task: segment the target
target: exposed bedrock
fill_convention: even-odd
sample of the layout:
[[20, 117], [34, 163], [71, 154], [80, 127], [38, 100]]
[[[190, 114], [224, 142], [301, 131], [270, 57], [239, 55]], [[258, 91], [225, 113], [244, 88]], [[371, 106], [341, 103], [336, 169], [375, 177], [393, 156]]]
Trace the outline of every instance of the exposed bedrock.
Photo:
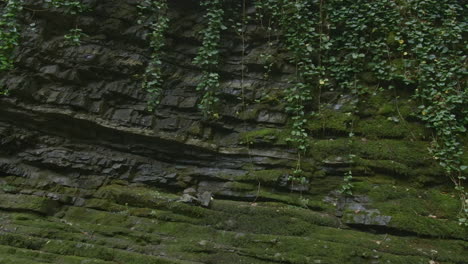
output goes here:
[[[20, 19], [23, 29], [14, 70], [0, 76], [11, 94], [0, 98], [0, 263], [361, 263], [465, 263], [468, 258], [468, 231], [457, 223], [456, 215], [459, 203], [442, 171], [427, 151], [431, 133], [411, 115], [417, 105], [402, 90], [398, 96], [384, 93], [359, 101], [360, 115], [352, 114], [349, 109], [355, 97], [338, 91], [324, 92], [320, 97], [324, 104], [321, 115], [309, 121], [310, 151], [303, 161], [306, 180], [302, 183], [292, 183], [289, 177], [296, 163], [296, 151], [287, 141], [290, 132], [282, 94], [295, 67], [285, 60], [284, 47], [266, 45], [266, 32], [258, 25], [248, 24], [245, 38], [249, 40], [242, 59], [242, 41], [235, 33], [227, 31], [223, 34], [221, 75], [222, 103], [218, 120], [206, 120], [197, 108], [201, 95], [195, 90], [202, 71], [191, 63], [201, 43], [200, 31], [203, 16], [197, 4], [186, 1], [170, 1], [170, 29], [163, 59], [165, 84], [162, 102], [153, 113], [146, 110], [147, 94], [141, 88], [142, 75], [150, 55], [144, 27], [136, 24], [138, 13], [134, 0], [87, 1], [93, 10], [72, 18], [61, 10], [33, 11], [44, 9], [37, 1], [29, 1]], [[79, 47], [67, 45], [62, 37], [77, 22], [88, 36]], [[266, 49], [277, 55], [271, 78], [265, 81], [261, 55]], [[354, 176], [354, 196], [344, 196], [337, 191], [343, 182], [343, 175], [351, 169]], [[356, 136], [350, 142], [351, 122]], [[357, 156], [349, 161], [349, 153]]]

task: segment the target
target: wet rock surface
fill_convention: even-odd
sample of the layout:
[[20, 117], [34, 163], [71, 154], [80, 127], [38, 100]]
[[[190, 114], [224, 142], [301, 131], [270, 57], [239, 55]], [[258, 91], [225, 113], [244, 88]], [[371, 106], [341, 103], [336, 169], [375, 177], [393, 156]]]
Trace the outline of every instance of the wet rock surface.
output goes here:
[[[242, 41], [233, 33], [225, 32], [222, 54], [222, 108], [218, 120], [206, 120], [196, 108], [201, 95], [195, 91], [201, 72], [191, 62], [200, 44], [199, 30], [202, 16], [196, 4], [171, 0], [171, 23], [163, 63], [165, 83], [161, 104], [152, 114], [146, 110], [147, 95], [141, 88], [141, 77], [150, 56], [144, 28], [135, 24], [138, 12], [134, 1], [88, 1], [93, 10], [75, 18], [88, 36], [79, 47], [65, 45], [63, 36], [72, 25], [70, 17], [60, 10], [33, 12], [44, 8], [36, 1], [26, 1], [28, 8], [20, 19], [23, 25], [36, 24], [35, 29], [25, 26], [13, 71], [0, 77], [12, 95], [0, 98], [0, 263], [357, 263], [466, 263], [468, 232], [456, 223], [457, 201], [440, 170], [427, 152], [430, 140], [424, 126], [410, 117], [414, 104], [407, 100], [395, 102], [392, 95], [374, 96], [361, 105], [363, 115], [351, 114], [352, 95], [323, 93], [324, 110], [320, 115], [309, 122], [311, 151], [304, 159], [305, 182], [301, 184], [291, 182], [289, 177], [296, 163], [296, 152], [288, 143], [288, 117], [282, 104], [282, 95], [294, 67], [281, 60], [276, 61], [274, 79], [265, 80], [260, 55], [266, 49], [262, 44], [266, 36], [257, 25], [249, 25], [246, 36], [260, 41], [246, 47], [244, 65], [238, 49]], [[354, 197], [337, 194], [345, 172], [353, 170]], [[351, 142], [348, 137], [352, 121], [357, 139]], [[396, 123], [390, 118], [399, 115], [408, 121]], [[240, 82], [242, 66], [246, 68], [244, 79]], [[357, 156], [352, 160], [346, 158], [350, 152]], [[282, 52], [280, 45], [270, 52]]]

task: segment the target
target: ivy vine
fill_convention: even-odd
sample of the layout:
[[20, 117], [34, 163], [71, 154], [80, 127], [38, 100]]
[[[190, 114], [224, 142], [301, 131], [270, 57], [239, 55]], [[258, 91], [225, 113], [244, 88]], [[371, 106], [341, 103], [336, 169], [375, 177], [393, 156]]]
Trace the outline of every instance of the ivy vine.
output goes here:
[[[322, 69], [317, 65], [314, 59], [318, 49], [316, 45], [316, 40], [319, 34], [315, 29], [320, 17], [313, 8], [313, 3], [307, 0], [289, 1], [273, 1], [256, 1], [255, 6], [260, 14], [258, 16], [261, 21], [267, 20], [269, 34], [274, 31], [282, 31], [284, 36], [284, 42], [288, 51], [291, 53], [291, 61], [296, 67], [296, 76], [291, 85], [285, 92], [286, 111], [291, 115], [291, 133], [287, 140], [297, 147], [297, 165], [293, 172], [292, 181], [297, 181], [304, 182], [303, 173], [301, 166], [302, 161], [302, 157], [307, 151], [309, 147], [309, 135], [306, 129], [306, 125], [313, 112], [310, 111], [313, 106], [313, 93], [323, 81], [320, 77]], [[266, 66], [267, 74], [269, 74], [271, 64]]]
[[306, 153], [309, 147], [309, 136], [306, 130], [306, 126], [308, 119], [308, 109], [312, 104], [312, 97], [313, 91], [316, 85], [316, 81], [319, 75], [319, 71], [313, 61], [313, 57], [316, 51], [314, 45], [317, 35], [315, 29], [315, 24], [317, 20], [316, 14], [311, 8], [311, 2], [306, 0], [295, 1], [297, 2], [284, 1], [281, 9], [291, 14], [281, 16], [279, 21], [281, 28], [284, 32], [287, 48], [292, 54], [292, 61], [296, 66], [296, 79], [294, 84], [288, 88], [285, 94], [285, 100], [287, 103], [286, 111], [291, 114], [292, 125], [291, 126], [292, 130], [288, 140], [298, 147], [298, 159], [296, 168], [293, 173], [296, 178], [301, 177], [303, 172], [301, 166], [302, 161], [301, 156]]
[[[255, 6], [261, 13], [259, 17], [283, 32], [283, 42], [291, 53], [292, 61], [297, 67], [297, 77], [293, 85], [285, 93], [286, 109], [291, 115], [292, 131], [290, 139], [298, 148], [299, 156], [307, 150], [308, 133], [305, 125], [315, 109], [320, 113], [320, 94], [323, 89], [333, 90], [337, 88], [350, 92], [358, 98], [364, 96], [372, 96], [383, 90], [397, 87], [414, 90], [414, 98], [421, 102], [418, 117], [434, 130], [434, 139], [430, 150], [433, 156], [444, 169], [460, 196], [462, 207], [459, 220], [461, 224], [468, 224], [467, 193], [464, 187], [466, 164], [462, 164], [463, 149], [461, 143], [461, 135], [465, 133], [468, 120], [466, 77], [466, 41], [462, 38], [467, 32], [467, 24], [463, 18], [467, 7], [455, 0], [412, 0], [394, 1], [390, 0], [372, 1], [358, 0], [276, 1], [255, 1]], [[345, 184], [349, 183], [352, 175], [346, 175]], [[317, 95], [317, 100], [313, 100], [312, 95]], [[300, 172], [299, 165], [295, 172]]]
[[68, 34], [64, 35], [64, 38], [65, 40], [68, 44], [76, 46], [80, 46], [82, 38], [87, 36], [87, 34], [83, 33], [82, 29], [78, 28], [74, 28], [76, 29], [71, 29]]
[[203, 40], [202, 46], [198, 51], [198, 53], [193, 62], [197, 65], [201, 67], [203, 71], [200, 82], [197, 87], [197, 91], [203, 92], [202, 98], [198, 106], [206, 118], [218, 118], [219, 114], [216, 112], [216, 108], [219, 101], [220, 74], [216, 71], [219, 64], [219, 49], [221, 38], [221, 32], [227, 28], [223, 23], [224, 10], [222, 9], [222, 0], [201, 0], [201, 6], [206, 9], [206, 13], [204, 17], [207, 21], [207, 25], [202, 32]]
[[[67, 14], [76, 15], [84, 12], [89, 10], [89, 6], [82, 3], [82, 1], [74, 0], [44, 0], [45, 4], [55, 8], [63, 8]], [[83, 38], [87, 36], [83, 31], [77, 24], [75, 28], [70, 29], [68, 33], [64, 35], [65, 42], [71, 45], [76, 46], [80, 46]]]
[[466, 11], [459, 1], [443, 0], [438, 1], [432, 0], [420, 0], [408, 3], [406, 12], [411, 15], [404, 23], [406, 30], [398, 32], [397, 37], [401, 44], [399, 50], [407, 55], [407, 65], [408, 79], [418, 85], [414, 95], [421, 103], [419, 107], [420, 111], [418, 116], [431, 128], [435, 131], [430, 151], [433, 156], [439, 163], [454, 184], [456, 191], [460, 194], [461, 208], [459, 220], [461, 224], [468, 226], [468, 194], [464, 186], [466, 176], [467, 164], [462, 164], [463, 151], [460, 137], [465, 134], [468, 123], [468, 110], [467, 106], [468, 92], [466, 84], [466, 67], [467, 57], [463, 49], [468, 43], [462, 38], [468, 31], [468, 25], [464, 16]]
[[138, 5], [140, 18], [138, 21], [141, 25], [146, 22], [149, 28], [150, 33], [148, 34], [150, 43], [151, 51], [152, 49], [150, 60], [146, 68], [143, 79], [142, 88], [147, 91], [150, 97], [147, 104], [149, 111], [153, 111], [160, 102], [163, 90], [162, 64], [161, 58], [162, 56], [162, 50], [165, 44], [165, 34], [168, 28], [169, 19], [167, 15], [168, 5], [166, 0], [145, 0]]
[[66, 8], [67, 12], [73, 15], [84, 12], [89, 8], [81, 2], [83, 1], [73, 0], [44, 0], [45, 3], [50, 5], [56, 8]]
[[[0, 73], [13, 69], [13, 59], [12, 55], [14, 48], [18, 45], [20, 36], [18, 23], [17, 18], [19, 13], [23, 7], [23, 0], [7, 0], [5, 6], [1, 12], [0, 21]], [[9, 90], [1, 84], [0, 85], [0, 95], [7, 95]]]

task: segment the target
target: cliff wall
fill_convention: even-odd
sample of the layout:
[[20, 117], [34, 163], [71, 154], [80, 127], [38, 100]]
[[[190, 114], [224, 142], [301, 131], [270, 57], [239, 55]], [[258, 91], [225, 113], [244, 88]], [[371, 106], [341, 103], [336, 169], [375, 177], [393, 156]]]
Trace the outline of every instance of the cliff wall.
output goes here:
[[[260, 25], [248, 24], [245, 37], [248, 44], [243, 46], [241, 37], [228, 30], [223, 34], [221, 75], [222, 103], [218, 119], [206, 120], [197, 108], [200, 96], [196, 89], [202, 71], [191, 63], [201, 43], [200, 32], [203, 14], [196, 1], [170, 1], [170, 27], [163, 61], [165, 82], [162, 102], [152, 113], [146, 110], [147, 94], [141, 88], [142, 75], [150, 57], [145, 28], [137, 24], [138, 12], [135, 1], [125, 0], [88, 1], [93, 10], [72, 18], [59, 9], [46, 9], [36, 1], [28, 1], [20, 19], [23, 26], [20, 46], [15, 51], [15, 70], [0, 75], [11, 94], [0, 98], [0, 263], [467, 263], [468, 232], [455, 221], [459, 204], [441, 170], [428, 152], [431, 132], [412, 115], [417, 106], [403, 89], [365, 97], [357, 102], [358, 114], [350, 110], [357, 98], [342, 91], [324, 91], [320, 98], [324, 104], [320, 114], [309, 121], [310, 152], [302, 161], [306, 179], [301, 183], [290, 182], [290, 177], [296, 163], [296, 150], [288, 144], [288, 119], [282, 94], [295, 72], [280, 44], [268, 45], [266, 32]], [[87, 35], [80, 46], [67, 45], [62, 36], [77, 23]], [[343, 175], [350, 169], [353, 173], [353, 196], [342, 195], [338, 191], [343, 183]], [[266, 51], [276, 55], [270, 79], [264, 79], [264, 63], [260, 55]]]

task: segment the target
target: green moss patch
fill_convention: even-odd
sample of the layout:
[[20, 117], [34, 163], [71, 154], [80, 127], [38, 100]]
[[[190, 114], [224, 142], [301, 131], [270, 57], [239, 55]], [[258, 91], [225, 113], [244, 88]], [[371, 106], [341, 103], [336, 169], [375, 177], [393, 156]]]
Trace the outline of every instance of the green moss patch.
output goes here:
[[330, 109], [324, 109], [316, 116], [310, 120], [307, 125], [307, 129], [316, 135], [321, 135], [328, 134], [326, 135], [341, 134], [349, 134], [351, 123], [357, 118], [350, 112], [345, 112], [337, 111]]
[[447, 238], [456, 238], [468, 240], [468, 230], [458, 224], [457, 217], [457, 213], [460, 209], [459, 201], [455, 195], [450, 193], [444, 193], [436, 189], [430, 190], [424, 190], [407, 187], [391, 185], [373, 185], [363, 182], [355, 183], [356, 193], [369, 195], [373, 202], [372, 205], [376, 208], [380, 210], [382, 214], [392, 216], [389, 226], [405, 231], [429, 236]]
[[50, 214], [57, 210], [60, 204], [56, 201], [51, 200], [46, 198], [35, 196], [25, 195], [3, 194], [0, 193], [0, 208], [9, 210], [24, 211], [30, 211], [41, 214]]
[[286, 140], [289, 136], [289, 132], [287, 130], [272, 128], [263, 128], [255, 130], [241, 133], [240, 132], [239, 138], [240, 140], [240, 144], [245, 144], [249, 145], [262, 144], [281, 145], [283, 146], [287, 144]]

